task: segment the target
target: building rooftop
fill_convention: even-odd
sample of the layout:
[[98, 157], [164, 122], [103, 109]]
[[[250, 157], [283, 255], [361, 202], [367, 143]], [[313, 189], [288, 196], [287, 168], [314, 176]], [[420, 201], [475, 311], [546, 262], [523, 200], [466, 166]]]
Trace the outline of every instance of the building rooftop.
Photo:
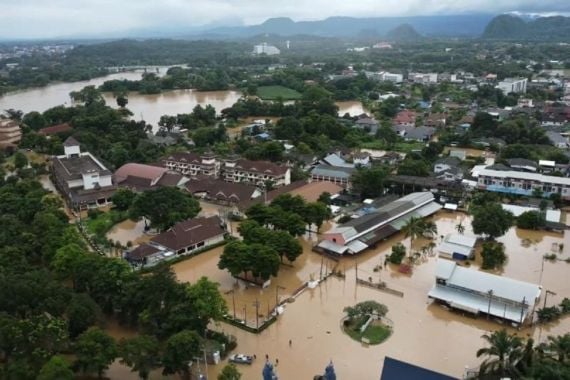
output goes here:
[[84, 153], [79, 156], [73, 157], [58, 156], [54, 161], [54, 169], [57, 170], [60, 175], [67, 180], [81, 178], [83, 174], [98, 172], [101, 175], [111, 174], [110, 171], [97, 161], [88, 153]]
[[311, 173], [312, 175], [333, 177], [336, 178], [344, 178], [349, 179], [356, 170], [355, 168], [351, 167], [343, 167], [324, 165], [319, 165], [312, 169]]
[[386, 356], [384, 360], [384, 363], [380, 380], [457, 380], [456, 378], [439, 373], [432, 370], [421, 367]]
[[79, 146], [80, 144], [76, 139], [71, 136], [70, 136], [64, 141], [63, 145], [68, 147], [71, 146]]
[[151, 243], [160, 245], [175, 251], [188, 247], [225, 233], [225, 231], [222, 227], [222, 221], [217, 215], [210, 217], [201, 217], [187, 220], [176, 224], [169, 230], [151, 239]]
[[508, 170], [504, 171], [496, 170], [492, 170], [487, 168], [483, 169], [479, 172], [479, 176], [483, 176], [499, 178], [511, 178], [542, 182], [543, 183], [548, 183], [560, 185], [570, 186], [570, 178], [562, 177], [550, 176], [542, 175], [544, 174], [525, 172]]
[[143, 164], [135, 163], [127, 163], [119, 168], [114, 174], [115, 181], [120, 184], [123, 181], [127, 179], [127, 177], [135, 177], [142, 178], [153, 181], [157, 181], [168, 171], [166, 168]]
[[527, 303], [532, 304], [539, 295], [541, 291], [538, 285], [480, 271], [463, 267], [452, 261], [438, 258], [435, 278], [445, 280], [449, 286], [485, 294], [493, 289], [493, 296], [499, 298], [519, 303], [524, 299]]

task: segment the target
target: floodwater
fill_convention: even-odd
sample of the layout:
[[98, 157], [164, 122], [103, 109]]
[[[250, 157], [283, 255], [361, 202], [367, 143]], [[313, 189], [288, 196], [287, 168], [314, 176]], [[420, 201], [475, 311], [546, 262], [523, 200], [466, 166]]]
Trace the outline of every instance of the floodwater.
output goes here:
[[148, 242], [152, 236], [144, 233], [145, 222], [141, 219], [140, 221], [136, 222], [130, 219], [129, 219], [117, 224], [107, 233], [107, 238], [108, 238], [114, 241], [119, 241], [125, 247], [129, 241], [135, 246], [144, 243]]
[[[143, 119], [148, 123], [156, 127], [161, 115], [175, 115], [181, 113], [191, 113], [194, 107], [199, 104], [203, 106], [210, 104], [215, 107], [218, 113], [223, 109], [231, 106], [242, 96], [240, 91], [215, 91], [201, 92], [193, 90], [174, 90], [164, 92], [160, 94], [146, 95], [133, 92], [129, 94], [127, 108], [133, 112], [133, 120], [139, 120]], [[137, 80], [141, 79], [143, 71], [138, 70], [120, 73], [116, 73], [86, 81], [67, 83], [56, 83], [40, 88], [28, 89], [10, 93], [0, 97], [0, 109], [17, 109], [26, 112], [37, 111], [42, 112], [50, 108], [60, 105], [71, 105], [70, 92], [77, 91], [89, 85], [99, 86], [108, 80], [120, 79]], [[112, 93], [105, 93], [104, 98], [109, 106], [118, 107]], [[159, 67], [158, 75], [164, 75], [169, 67]], [[155, 68], [149, 68], [148, 72], [156, 73]]]
[[[238, 340], [237, 352], [257, 355], [258, 359], [253, 365], [238, 367], [246, 379], [260, 378], [265, 355], [279, 360], [277, 371], [281, 378], [309, 378], [316, 374], [322, 374], [327, 363], [332, 359], [340, 379], [378, 379], [384, 357], [388, 355], [458, 377], [462, 375], [465, 367], [475, 368], [479, 362], [475, 355], [477, 349], [484, 345], [481, 335], [489, 331], [501, 329], [502, 325], [479, 318], [468, 317], [428, 302], [427, 293], [434, 283], [436, 257], [427, 257], [414, 266], [412, 275], [401, 274], [392, 266], [375, 271], [375, 267], [382, 265], [393, 244], [401, 241], [407, 249], [410, 241], [399, 233], [361, 256], [341, 258], [336, 268], [345, 274], [345, 278], [331, 277], [314, 289], [308, 289], [291, 303], [287, 303], [285, 313], [272, 325], [259, 335], [250, 334], [227, 324], [219, 323], [213, 328], [236, 336]], [[256, 325], [255, 304], [259, 301], [258, 315], [260, 323], [277, 301], [285, 301], [303, 282], [320, 277], [322, 267], [325, 274], [335, 265], [335, 261], [324, 259], [309, 249], [316, 240], [315, 233], [302, 239], [304, 254], [291, 265], [283, 265], [279, 275], [267, 289], [247, 287], [216, 267], [223, 248], [220, 247], [172, 266], [180, 281], [194, 282], [203, 275], [219, 283], [231, 315], [235, 311], [237, 318], [246, 318], [249, 325]], [[569, 257], [570, 240], [567, 235], [512, 229], [500, 241], [505, 243], [509, 259], [502, 272], [506, 276], [521, 280], [542, 284], [544, 288], [557, 294], [548, 298], [550, 306], [570, 296], [570, 287], [567, 280], [570, 270], [570, 265], [563, 262], [545, 262], [541, 277], [542, 255], [554, 249], [553, 243], [564, 243], [564, 248], [559, 257], [563, 259]], [[387, 317], [393, 321], [394, 329], [390, 338], [380, 345], [368, 347], [352, 340], [341, 331], [340, 322], [344, 314], [343, 308], [364, 300], [376, 300], [388, 306], [389, 310]], [[442, 211], [433, 218], [439, 228], [436, 243], [441, 242], [441, 236], [455, 232], [455, 226], [461, 221], [466, 228], [465, 235], [472, 235], [469, 215]], [[517, 332], [522, 336], [532, 336], [538, 341], [544, 341], [547, 335], [562, 334], [570, 330], [570, 317], [535, 329], [527, 328]], [[388, 287], [404, 292], [403, 298], [356, 285], [355, 280], [357, 273], [359, 278], [375, 281], [385, 281]], [[113, 378], [136, 379], [134, 375], [128, 376], [124, 368], [116, 363], [108, 373]], [[208, 367], [209, 378], [214, 379], [225, 363]], [[418, 238], [414, 243], [414, 250], [420, 249], [427, 241]], [[471, 266], [477, 269], [477, 259]]]
[[364, 108], [363, 104], [359, 101], [340, 101], [335, 103], [339, 108], [338, 114], [342, 117], [347, 113], [351, 116], [356, 116], [369, 112], [369, 111]]

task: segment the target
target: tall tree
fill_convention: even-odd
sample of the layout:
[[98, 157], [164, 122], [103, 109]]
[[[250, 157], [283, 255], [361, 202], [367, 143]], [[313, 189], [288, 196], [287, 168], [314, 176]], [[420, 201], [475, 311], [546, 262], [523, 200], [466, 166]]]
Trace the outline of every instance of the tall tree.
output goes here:
[[144, 380], [148, 379], [150, 372], [154, 369], [159, 368], [160, 364], [160, 346], [158, 340], [151, 336], [145, 335], [141, 335], [136, 337], [121, 341], [119, 347], [119, 355], [121, 358], [121, 362], [131, 367], [133, 372], [137, 372], [140, 378]]
[[211, 320], [220, 321], [227, 312], [227, 306], [225, 300], [221, 295], [218, 289], [219, 284], [212, 282], [206, 277], [201, 277], [197, 282], [188, 286], [187, 290], [192, 306], [193, 316], [200, 322], [201, 330], [205, 330]]
[[199, 357], [201, 349], [201, 342], [200, 338], [196, 332], [189, 330], [184, 330], [172, 336], [167, 340], [162, 359], [162, 363], [164, 367], [163, 372], [164, 375], [178, 374], [185, 380], [190, 380], [190, 368], [189, 364], [193, 361], [195, 357]]
[[117, 345], [113, 338], [97, 327], [92, 327], [80, 336], [76, 342], [74, 351], [76, 355], [75, 367], [85, 373], [97, 373], [98, 378], [101, 379], [105, 370], [110, 366], [118, 355]]
[[507, 377], [520, 378], [520, 373], [516, 366], [522, 358], [523, 350], [523, 343], [522, 339], [514, 335], [510, 335], [505, 329], [488, 334], [484, 334], [482, 337], [486, 342], [488, 347], [482, 348], [477, 351], [477, 357], [483, 357], [487, 358], [482, 363], [480, 367], [480, 376], [485, 375], [490, 375], [497, 376], [501, 378]]
[[138, 219], [141, 217], [145, 217], [149, 219], [152, 227], [162, 231], [166, 230], [178, 222], [187, 219], [195, 217], [200, 212], [200, 206], [198, 201], [194, 198], [173, 187], [162, 187], [158, 189], [147, 191], [138, 195], [132, 205], [131, 214], [133, 218]]
[[473, 216], [472, 224], [473, 230], [476, 234], [483, 234], [492, 239], [494, 239], [505, 234], [512, 225], [513, 223], [513, 216], [511, 212], [506, 211], [497, 203], [486, 203], [486, 204], [475, 206], [474, 205], [470, 211]]
[[402, 228], [402, 232], [404, 232], [405, 236], [410, 238], [410, 256], [412, 252], [413, 241], [417, 238], [423, 234], [424, 229], [424, 225], [422, 219], [418, 217], [411, 217]]
[[374, 198], [383, 194], [386, 179], [389, 173], [387, 169], [381, 166], [375, 166], [371, 168], [362, 167], [357, 169], [352, 178], [353, 187], [356, 192], [360, 193], [362, 199], [367, 198]]
[[41, 369], [38, 375], [37, 380], [72, 380], [74, 377], [73, 371], [71, 369], [68, 362], [60, 356], [53, 356]]

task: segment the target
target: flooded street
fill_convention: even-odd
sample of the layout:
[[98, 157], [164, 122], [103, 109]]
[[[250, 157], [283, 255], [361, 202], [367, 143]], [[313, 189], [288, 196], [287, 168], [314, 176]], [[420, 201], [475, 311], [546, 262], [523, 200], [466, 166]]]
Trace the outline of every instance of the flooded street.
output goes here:
[[[276, 370], [282, 379], [307, 378], [322, 373], [327, 363], [333, 359], [338, 377], [342, 379], [378, 379], [384, 356], [388, 355], [455, 376], [462, 376], [465, 366], [476, 367], [480, 361], [475, 357], [476, 350], [484, 345], [481, 335], [488, 331], [502, 329], [502, 325], [487, 320], [483, 317], [475, 318], [447, 310], [428, 301], [427, 293], [434, 283], [436, 257], [428, 257], [415, 266], [411, 275], [401, 274], [391, 265], [375, 272], [374, 268], [383, 263], [393, 244], [400, 242], [409, 248], [409, 240], [398, 234], [359, 256], [342, 258], [338, 263], [310, 251], [316, 240], [315, 233], [302, 240], [304, 252], [292, 265], [283, 265], [279, 274], [266, 289], [254, 288], [232, 278], [228, 273], [216, 268], [223, 246], [172, 266], [180, 281], [193, 282], [204, 276], [220, 284], [220, 290], [227, 302], [229, 313], [245, 319], [251, 327], [256, 325], [255, 305], [258, 300], [260, 324], [275, 303], [287, 300], [306, 280], [317, 279], [335, 266], [347, 276], [343, 279], [333, 276], [314, 289], [308, 289], [291, 303], [286, 303], [285, 312], [276, 322], [257, 336], [224, 323], [219, 323], [213, 328], [237, 336], [238, 346], [235, 352], [256, 354], [258, 359], [250, 366], [238, 366], [245, 379], [260, 379], [265, 355], [280, 360]], [[569, 239], [567, 235], [512, 229], [500, 239], [506, 246], [509, 259], [502, 275], [539, 284], [543, 254], [551, 252], [554, 243], [563, 243], [565, 247], [559, 258], [568, 258]], [[389, 306], [388, 316], [394, 323], [394, 333], [387, 341], [377, 346], [368, 347], [349, 338], [340, 329], [343, 308], [365, 300], [375, 300]], [[570, 297], [570, 285], [567, 279], [570, 272], [570, 264], [559, 262], [544, 262], [543, 287], [558, 294], [549, 298], [550, 305], [560, 302], [564, 297]], [[440, 236], [455, 232], [455, 226], [461, 221], [466, 228], [465, 235], [472, 235], [469, 215], [442, 211], [434, 217]], [[539, 342], [545, 340], [547, 335], [564, 333], [570, 330], [570, 317], [532, 330], [528, 327], [517, 332], [522, 336], [532, 336]], [[375, 281], [385, 281], [388, 287], [405, 293], [403, 298], [355, 284], [357, 270], [359, 278]], [[136, 379], [124, 366], [116, 362], [107, 374], [115, 379]], [[225, 363], [208, 367], [210, 379], [214, 379]], [[204, 214], [214, 213], [217, 206], [202, 204]], [[427, 242], [417, 238], [413, 249], [419, 249]], [[162, 379], [159, 370], [151, 378]], [[477, 260], [471, 267], [477, 268]], [[518, 331], [509, 327], [510, 332]]]

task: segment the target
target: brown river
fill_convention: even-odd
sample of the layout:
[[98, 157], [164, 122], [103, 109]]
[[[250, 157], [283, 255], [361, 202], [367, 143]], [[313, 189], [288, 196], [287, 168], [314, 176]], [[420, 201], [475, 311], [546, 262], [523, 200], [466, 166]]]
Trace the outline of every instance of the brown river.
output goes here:
[[[361, 256], [342, 258], [338, 264], [311, 252], [310, 246], [317, 240], [314, 233], [303, 238], [304, 254], [292, 265], [283, 265], [278, 276], [267, 289], [252, 288], [236, 282], [228, 273], [217, 268], [217, 263], [223, 248], [217, 248], [191, 259], [175, 264], [173, 268], [181, 282], [194, 282], [203, 275], [219, 283], [229, 308], [229, 313], [245, 319], [250, 326], [256, 325], [255, 304], [259, 301], [258, 316], [261, 322], [277, 301], [284, 301], [304, 282], [318, 278], [336, 265], [345, 275], [344, 279], [333, 276], [314, 289], [308, 289], [291, 303], [286, 304], [285, 311], [275, 323], [259, 335], [251, 334], [224, 323], [216, 324], [213, 328], [236, 336], [238, 340], [237, 352], [257, 355], [258, 359], [250, 366], [239, 366], [244, 379], [260, 379], [265, 354], [272, 360], [278, 359], [277, 372], [281, 379], [304, 379], [323, 372], [327, 363], [332, 359], [339, 379], [378, 379], [384, 357], [388, 355], [458, 377], [463, 374], [465, 367], [475, 368], [479, 362], [474, 353], [483, 345], [481, 334], [504, 327], [483, 318], [473, 318], [449, 311], [429, 302], [426, 295], [433, 284], [436, 258], [428, 257], [414, 267], [413, 274], [405, 275], [390, 267], [375, 272], [374, 268], [382, 264], [392, 245], [400, 241], [408, 248], [409, 240], [399, 233]], [[509, 259], [501, 273], [506, 276], [543, 285], [547, 289], [557, 294], [549, 297], [549, 306], [558, 303], [565, 297], [570, 297], [570, 264], [563, 262], [545, 262], [541, 277], [542, 255], [557, 249], [556, 244], [563, 243], [565, 247], [559, 258], [569, 258], [570, 235], [521, 230], [513, 227], [500, 241], [505, 243]], [[389, 307], [388, 317], [394, 322], [394, 332], [385, 343], [370, 347], [352, 340], [341, 331], [340, 324], [344, 307], [369, 299], [383, 303]], [[548, 335], [564, 333], [570, 331], [570, 317], [547, 325], [518, 331], [506, 326], [512, 331], [524, 336], [532, 336], [538, 341], [544, 341]], [[434, 217], [440, 235], [455, 232], [455, 225], [461, 221], [466, 227], [465, 235], [472, 235], [469, 217], [463, 214], [442, 211]], [[359, 278], [385, 281], [389, 287], [404, 292], [404, 298], [355, 285], [356, 270]], [[116, 362], [106, 374], [114, 379], [136, 379], [125, 367]], [[109, 329], [115, 337], [129, 336], [132, 332], [114, 325]], [[208, 367], [209, 378], [214, 380], [225, 363]], [[215, 206], [202, 205], [207, 207], [203, 213], [215, 213]], [[416, 250], [426, 242], [419, 239], [413, 243]], [[158, 371], [151, 378], [162, 379]]]
[[[174, 115], [182, 113], [190, 113], [196, 105], [212, 105], [218, 113], [223, 109], [231, 106], [242, 96], [241, 92], [233, 90], [222, 91], [171, 90], [158, 94], [146, 95], [133, 92], [129, 94], [127, 107], [133, 114], [133, 120], [143, 120], [156, 127], [161, 115]], [[70, 92], [77, 91], [88, 85], [98, 86], [107, 80], [120, 79], [137, 80], [141, 78], [142, 70], [111, 74], [105, 77], [97, 78], [87, 81], [51, 84], [45, 87], [29, 89], [10, 93], [0, 97], [0, 110], [12, 108], [26, 112], [37, 111], [42, 112], [50, 108], [60, 105], [71, 105]], [[338, 102], [339, 114], [343, 115], [347, 112], [354, 116], [364, 112], [361, 102], [355, 101], [353, 102]], [[104, 93], [106, 103], [117, 108], [116, 102], [111, 93]], [[158, 75], [165, 75], [167, 67], [159, 67]], [[149, 68], [149, 72], [156, 72], [154, 68]]]

